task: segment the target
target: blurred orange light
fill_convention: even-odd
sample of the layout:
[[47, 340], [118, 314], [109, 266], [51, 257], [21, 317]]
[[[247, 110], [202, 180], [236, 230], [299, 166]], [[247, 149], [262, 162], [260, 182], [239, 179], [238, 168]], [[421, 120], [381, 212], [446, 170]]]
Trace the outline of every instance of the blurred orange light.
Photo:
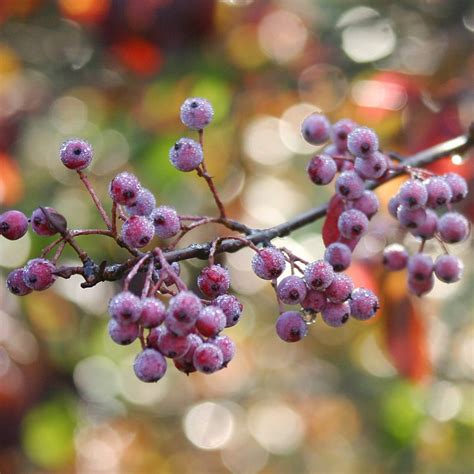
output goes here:
[[135, 73], [140, 75], [147, 76], [154, 74], [161, 67], [162, 61], [162, 56], [158, 47], [152, 43], [141, 38], [129, 38], [117, 44], [113, 49], [115, 53], [123, 64], [126, 67]]
[[16, 163], [6, 154], [0, 152], [0, 203], [7, 206], [13, 204], [21, 199], [23, 192], [23, 182]]
[[80, 22], [89, 23], [96, 23], [102, 20], [108, 13], [110, 6], [110, 0], [58, 0], [59, 6], [63, 15]]

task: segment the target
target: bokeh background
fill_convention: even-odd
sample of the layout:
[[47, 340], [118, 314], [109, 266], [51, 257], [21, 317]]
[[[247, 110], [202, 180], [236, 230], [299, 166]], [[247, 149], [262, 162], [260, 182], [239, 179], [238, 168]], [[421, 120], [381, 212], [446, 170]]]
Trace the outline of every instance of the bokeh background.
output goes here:
[[[51, 205], [67, 216], [71, 228], [93, 227], [101, 223], [76, 176], [61, 166], [58, 156], [59, 143], [74, 135], [91, 141], [96, 154], [90, 175], [99, 195], [106, 199], [108, 181], [120, 170], [132, 170], [155, 194], [159, 203], [171, 204], [184, 214], [207, 214], [215, 211], [204, 183], [193, 174], [181, 174], [168, 164], [168, 149], [180, 135], [190, 135], [179, 122], [179, 107], [186, 96], [205, 96], [215, 105], [215, 120], [205, 134], [205, 157], [231, 215], [255, 227], [271, 226], [326, 200], [333, 190], [313, 187], [304, 173], [307, 160], [315, 150], [300, 139], [299, 124], [306, 114], [322, 109], [333, 121], [347, 116], [378, 131], [383, 147], [406, 155], [465, 132], [473, 118], [474, 8], [471, 2], [434, 0], [353, 2], [338, 0], [1, 0], [0, 5], [0, 212], [13, 206], [28, 214], [39, 205]], [[252, 276], [249, 263], [251, 253], [245, 250], [221, 260], [232, 272], [233, 290], [246, 305], [242, 321], [227, 333], [238, 343], [238, 354], [228, 368], [212, 376], [184, 376], [172, 367], [158, 384], [143, 384], [134, 377], [131, 364], [139, 348], [115, 346], [107, 336], [107, 301], [120, 287], [110, 282], [82, 291], [79, 278], [58, 281], [52, 289], [20, 299], [7, 294], [3, 282], [8, 270], [22, 265], [50, 241], [30, 233], [18, 242], [0, 240], [0, 473], [344, 473], [464, 473], [473, 472], [474, 379], [473, 240], [452, 247], [466, 264], [464, 280], [451, 286], [440, 283], [422, 300], [406, 294], [405, 274], [382, 274], [379, 255], [385, 244], [401, 238], [412, 251], [418, 243], [399, 232], [390, 216], [381, 212], [356, 251], [358, 259], [350, 271], [360, 284], [376, 289], [382, 298], [382, 308], [375, 320], [332, 329], [317, 321], [302, 344], [283, 344], [273, 331], [278, 309], [270, 285]], [[320, 221], [280, 241], [304, 258], [320, 258], [323, 252]], [[92, 256], [119, 262], [125, 254], [100, 237], [81, 240]], [[473, 183], [474, 161], [455, 155], [432, 166], [438, 172], [457, 171]], [[189, 261], [182, 269], [191, 286], [204, 262]], [[184, 243], [206, 241], [220, 227], [194, 231]], [[395, 193], [400, 181], [380, 187], [377, 194], [384, 204]], [[472, 198], [458, 206], [473, 220], [474, 205]], [[435, 256], [441, 249], [429, 244], [428, 251]], [[65, 263], [75, 258], [66, 252]]]

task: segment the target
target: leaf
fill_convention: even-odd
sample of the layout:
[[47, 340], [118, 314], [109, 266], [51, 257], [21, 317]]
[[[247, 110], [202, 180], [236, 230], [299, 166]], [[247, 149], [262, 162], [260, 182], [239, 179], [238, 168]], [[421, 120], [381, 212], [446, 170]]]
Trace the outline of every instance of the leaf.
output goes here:
[[336, 194], [330, 199], [328, 209], [325, 220], [323, 225], [322, 232], [323, 241], [326, 247], [332, 243], [339, 240], [340, 234], [337, 225], [339, 217], [344, 210], [344, 204], [342, 199]]

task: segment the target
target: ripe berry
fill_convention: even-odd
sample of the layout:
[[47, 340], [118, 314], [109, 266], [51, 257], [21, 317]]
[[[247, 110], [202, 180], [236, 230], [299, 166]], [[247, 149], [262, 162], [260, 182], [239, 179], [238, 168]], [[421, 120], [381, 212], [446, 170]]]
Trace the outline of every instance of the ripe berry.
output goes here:
[[198, 277], [197, 282], [199, 288], [204, 295], [210, 298], [214, 298], [227, 292], [230, 286], [230, 276], [228, 270], [217, 264], [205, 267], [201, 271]]
[[279, 282], [277, 289], [278, 297], [283, 303], [292, 305], [299, 303], [306, 297], [307, 289], [305, 282], [300, 278], [294, 275], [286, 277]]
[[25, 285], [30, 288], [37, 291], [43, 291], [50, 287], [55, 281], [57, 277], [54, 273], [56, 269], [55, 265], [49, 260], [41, 258], [36, 258], [28, 261], [24, 268], [24, 272], [23, 277]]
[[60, 152], [60, 158], [63, 164], [68, 168], [74, 170], [84, 170], [90, 163], [93, 156], [93, 150], [91, 145], [87, 141], [79, 139], [71, 139], [66, 141], [61, 145]]
[[342, 236], [348, 239], [353, 239], [362, 236], [367, 230], [369, 222], [367, 216], [362, 212], [356, 209], [350, 209], [340, 214], [338, 221], [338, 229]]
[[423, 223], [419, 226], [411, 231], [414, 236], [419, 237], [423, 239], [429, 239], [433, 238], [437, 230], [438, 224], [438, 218], [436, 213], [430, 209], [426, 209], [426, 217]]
[[156, 350], [160, 350], [158, 348], [158, 344], [159, 338], [164, 331], [166, 331], [166, 327], [163, 325], [159, 325], [161, 326], [155, 327], [150, 329], [149, 333], [146, 339], [146, 346], [152, 348]]
[[400, 189], [398, 194], [400, 202], [403, 206], [411, 210], [417, 209], [426, 205], [428, 197], [428, 192], [424, 182], [419, 180], [411, 179], [405, 182], [404, 182]]
[[312, 113], [303, 120], [301, 127], [301, 132], [304, 138], [308, 143], [312, 144], [317, 145], [321, 144], [325, 142], [329, 139], [330, 123], [326, 117], [318, 113]]
[[340, 272], [346, 269], [350, 266], [351, 262], [352, 253], [350, 248], [346, 245], [342, 243], [338, 242], [334, 242], [327, 247], [325, 251], [324, 258], [333, 268], [334, 272]]
[[267, 247], [258, 251], [252, 258], [252, 268], [256, 275], [261, 278], [267, 280], [272, 280], [278, 278], [283, 272], [286, 266], [285, 257], [281, 251], [274, 247]]
[[191, 373], [196, 372], [196, 368], [195, 368], [192, 360], [189, 362], [187, 361], [183, 358], [175, 358], [174, 357], [173, 362], [177, 370], [184, 373], [188, 375]]
[[130, 215], [149, 216], [154, 209], [156, 205], [156, 200], [153, 194], [149, 190], [145, 188], [141, 188], [138, 192], [137, 198], [135, 202], [125, 208], [126, 212]]
[[207, 337], [211, 337], [215, 336], [225, 328], [227, 320], [225, 314], [218, 306], [210, 305], [203, 308], [199, 314], [195, 324], [197, 329], [201, 335]]
[[350, 308], [350, 312], [351, 316], [358, 320], [365, 320], [369, 319], [374, 316], [376, 312], [380, 307], [378, 299], [376, 295], [370, 290], [363, 288], [356, 288], [352, 293], [349, 302]]
[[456, 173], [448, 173], [443, 175], [444, 179], [446, 180], [452, 191], [452, 195], [451, 202], [455, 203], [460, 201], [466, 197], [468, 193], [468, 187], [465, 179]]
[[183, 291], [171, 298], [168, 308], [168, 312], [169, 316], [183, 323], [194, 323], [199, 315], [202, 308], [201, 300], [193, 293], [189, 291]]
[[409, 255], [406, 249], [402, 245], [398, 244], [393, 244], [388, 246], [384, 249], [383, 256], [383, 263], [386, 268], [391, 271], [396, 271], [404, 269], [406, 266], [408, 261]]
[[346, 171], [341, 173], [336, 180], [336, 192], [344, 199], [348, 200], [352, 200], [360, 198], [365, 190], [364, 183], [355, 171]]
[[141, 310], [141, 300], [135, 295], [128, 291], [122, 291], [110, 299], [108, 307], [108, 311], [111, 317], [115, 319], [121, 324], [135, 323], [139, 321]]
[[197, 142], [188, 138], [180, 138], [171, 148], [169, 152], [169, 159], [172, 165], [177, 169], [184, 172], [188, 172], [194, 170], [199, 167], [203, 160], [203, 151], [201, 145]]
[[180, 117], [183, 124], [189, 128], [196, 130], [201, 130], [211, 123], [214, 115], [213, 108], [209, 101], [203, 98], [196, 97], [186, 99], [182, 105], [180, 111]]
[[156, 382], [162, 378], [165, 374], [167, 369], [167, 364], [166, 360], [161, 353], [156, 350], [148, 348], [138, 354], [133, 365], [134, 372], [139, 379], [144, 382]]
[[137, 248], [141, 248], [147, 245], [152, 239], [154, 235], [154, 227], [152, 222], [149, 218], [144, 216], [132, 215], [123, 224], [121, 233], [121, 237], [124, 242], [131, 247]]
[[142, 326], [146, 328], [150, 328], [158, 326], [165, 320], [166, 314], [166, 309], [164, 305], [161, 301], [153, 297], [149, 297], [142, 299], [140, 317], [139, 321]]
[[428, 194], [427, 206], [433, 209], [444, 205], [451, 202], [452, 196], [452, 192], [451, 188], [449, 184], [444, 178], [439, 176], [435, 176], [425, 181], [425, 184]]
[[409, 257], [407, 266], [409, 274], [409, 278], [415, 281], [422, 281], [427, 280], [431, 277], [433, 270], [433, 263], [432, 259], [429, 255], [422, 253], [418, 253]]
[[331, 139], [336, 147], [338, 152], [342, 153], [347, 150], [347, 138], [350, 133], [357, 127], [356, 123], [349, 119], [342, 119], [337, 122], [331, 126], [330, 133]]
[[438, 224], [438, 230], [443, 241], [449, 243], [455, 243], [463, 241], [468, 237], [470, 229], [469, 223], [464, 216], [457, 212], [449, 212], [440, 217]]
[[0, 235], [2, 235], [9, 240], [17, 240], [23, 236], [27, 232], [28, 228], [28, 220], [26, 216], [21, 212], [16, 210], [7, 211], [0, 215]]
[[[31, 225], [32, 229], [37, 235], [44, 236], [51, 236], [57, 233], [57, 231], [50, 223], [45, 214], [41, 208], [36, 208], [33, 212], [31, 216]], [[57, 213], [56, 209], [49, 207], [45, 207], [46, 211], [53, 213]]]
[[366, 158], [356, 157], [354, 164], [354, 169], [362, 179], [371, 179], [376, 180], [383, 176], [387, 170], [388, 164], [385, 155], [377, 151]]
[[369, 190], [365, 190], [361, 197], [353, 201], [352, 202], [352, 208], [358, 210], [362, 212], [367, 216], [369, 220], [378, 212], [380, 204], [378, 199], [375, 193]]
[[322, 311], [326, 305], [327, 301], [326, 297], [323, 291], [309, 289], [305, 298], [301, 303], [303, 310], [308, 311], [314, 313], [318, 313]]
[[399, 197], [400, 196], [396, 195], [392, 197], [391, 197], [388, 203], [388, 208], [389, 214], [393, 217], [397, 219], [397, 211], [401, 204], [400, 203]]
[[193, 355], [193, 364], [196, 369], [201, 372], [208, 374], [215, 372], [222, 368], [224, 359], [221, 349], [216, 345], [209, 343], [203, 343], [196, 348]]
[[276, 322], [276, 330], [277, 334], [283, 341], [288, 342], [295, 342], [299, 341], [306, 336], [308, 331], [307, 326], [300, 313], [296, 311], [288, 311], [281, 314], [278, 318]]
[[109, 186], [109, 194], [113, 201], [121, 205], [130, 206], [136, 202], [141, 187], [137, 178], [133, 174], [126, 172], [122, 172], [112, 179]]
[[130, 324], [121, 324], [113, 318], [109, 320], [108, 327], [108, 331], [110, 336], [112, 340], [118, 344], [122, 345], [126, 345], [130, 344], [136, 340], [139, 334], [139, 325], [134, 323]]
[[233, 358], [235, 356], [236, 348], [235, 344], [232, 339], [225, 335], [219, 335], [208, 340], [209, 343], [215, 345], [221, 349], [223, 356], [223, 367], [226, 367]]
[[167, 329], [172, 333], [177, 336], [186, 336], [194, 331], [195, 327], [194, 322], [191, 323], [183, 321], [180, 321], [171, 316], [168, 315], [165, 320], [164, 324]]
[[175, 358], [174, 362], [177, 369], [187, 374], [191, 373], [196, 371], [193, 361], [194, 351], [195, 353], [196, 348], [200, 346], [203, 342], [200, 336], [196, 334], [189, 334], [188, 339], [189, 347], [186, 353], [180, 358]]
[[397, 214], [397, 218], [401, 225], [410, 229], [417, 229], [424, 224], [427, 217], [427, 213], [424, 208], [410, 209], [402, 205], [398, 207]]
[[332, 181], [337, 171], [337, 166], [334, 160], [328, 155], [324, 154], [320, 154], [313, 157], [309, 162], [307, 168], [307, 172], [309, 177], [314, 184], [319, 185], [326, 185]]
[[362, 158], [367, 158], [377, 151], [379, 147], [379, 143], [378, 138], [375, 132], [371, 129], [367, 127], [358, 127], [349, 133], [347, 140], [347, 148], [354, 156]]
[[428, 279], [422, 280], [415, 280], [412, 278], [408, 278], [408, 287], [409, 291], [417, 295], [417, 296], [421, 296], [431, 291], [434, 285], [434, 277], [432, 274]]
[[243, 309], [243, 305], [240, 302], [235, 296], [226, 294], [228, 295], [222, 295], [217, 297], [213, 303], [221, 309], [226, 317], [226, 327], [231, 327], [237, 324], [240, 318]]
[[180, 230], [181, 226], [180, 219], [175, 209], [168, 206], [160, 206], [151, 213], [150, 217], [154, 224], [155, 230], [155, 234], [162, 239], [166, 239], [171, 237], [177, 234]]
[[6, 280], [6, 286], [11, 293], [17, 296], [23, 296], [28, 294], [32, 292], [33, 290], [25, 284], [24, 279], [24, 275], [25, 271], [22, 267], [18, 269], [16, 269], [9, 273]]
[[334, 278], [330, 286], [326, 289], [324, 293], [328, 300], [332, 303], [341, 303], [345, 301], [350, 297], [353, 290], [354, 286], [352, 279], [347, 275], [343, 273], [338, 273], [334, 275]]
[[178, 358], [182, 357], [186, 353], [190, 346], [190, 340], [185, 336], [178, 336], [174, 334], [166, 329], [160, 332], [158, 343], [158, 348], [161, 353], [166, 357], [173, 358]]
[[448, 283], [452, 283], [457, 281], [461, 278], [464, 268], [463, 264], [460, 259], [455, 256], [451, 255], [440, 255], [436, 260], [434, 266], [434, 272], [438, 279], [444, 282]]
[[348, 321], [350, 312], [350, 308], [348, 302], [338, 303], [334, 303], [328, 302], [323, 310], [322, 309], [321, 315], [323, 319], [326, 324], [332, 327], [339, 327], [343, 325]]
[[324, 290], [332, 283], [334, 276], [334, 272], [332, 266], [327, 262], [323, 260], [317, 260], [307, 265], [304, 271], [304, 278], [309, 288], [316, 290]]

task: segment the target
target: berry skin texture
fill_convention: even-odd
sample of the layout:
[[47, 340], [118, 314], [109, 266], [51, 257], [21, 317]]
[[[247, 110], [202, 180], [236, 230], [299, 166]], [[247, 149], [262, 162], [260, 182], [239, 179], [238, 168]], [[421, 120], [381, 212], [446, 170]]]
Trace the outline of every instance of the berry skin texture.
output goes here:
[[364, 183], [355, 171], [345, 171], [339, 175], [339, 176], [336, 180], [336, 193], [340, 195], [343, 199], [348, 200], [354, 200], [360, 198], [363, 194], [364, 190]]
[[452, 192], [451, 188], [449, 184], [443, 177], [435, 176], [425, 181], [425, 184], [428, 194], [427, 206], [433, 209], [444, 205], [451, 202], [452, 196]]
[[201, 271], [198, 277], [197, 282], [199, 288], [204, 295], [210, 298], [215, 298], [226, 293], [230, 287], [230, 276], [228, 270], [219, 265], [211, 265], [213, 266], [204, 267]]
[[381, 153], [377, 151], [373, 154], [365, 158], [356, 157], [354, 164], [354, 169], [362, 179], [378, 179], [384, 175], [387, 170], [388, 165], [385, 156]]
[[196, 348], [200, 346], [203, 342], [200, 336], [196, 334], [189, 334], [188, 339], [189, 343], [189, 347], [186, 353], [180, 358], [175, 358], [174, 361], [176, 368], [182, 372], [188, 374], [197, 371], [193, 363], [193, 358]]
[[310, 289], [307, 293], [306, 298], [302, 301], [301, 305], [304, 311], [308, 311], [312, 313], [319, 313], [325, 308], [327, 301], [326, 297], [323, 291], [319, 291]]
[[310, 179], [314, 184], [319, 185], [326, 185], [330, 183], [333, 179], [337, 171], [337, 166], [334, 160], [330, 156], [325, 154], [313, 156], [309, 162], [307, 168], [307, 172]]
[[412, 235], [419, 237], [423, 239], [429, 239], [433, 238], [437, 230], [438, 224], [438, 219], [437, 215], [434, 211], [430, 209], [426, 209], [426, 217], [423, 223], [415, 229], [411, 230]]
[[369, 220], [378, 212], [380, 205], [379, 201], [375, 193], [369, 190], [365, 190], [361, 197], [357, 199], [352, 202], [352, 208], [358, 210], [362, 212], [366, 215]]
[[330, 123], [326, 117], [318, 113], [312, 113], [303, 120], [301, 127], [301, 132], [304, 139], [310, 144], [317, 145], [325, 143], [329, 138], [330, 127]]
[[358, 127], [349, 134], [347, 138], [347, 147], [350, 153], [357, 157], [363, 158], [367, 158], [377, 151], [379, 147], [379, 141], [375, 131], [367, 127]]
[[203, 151], [201, 145], [197, 142], [188, 138], [180, 138], [171, 148], [169, 152], [169, 159], [172, 165], [177, 169], [184, 172], [189, 172], [197, 169], [203, 160]]
[[168, 308], [168, 315], [176, 320], [186, 324], [193, 324], [198, 317], [202, 308], [201, 300], [193, 293], [189, 291], [183, 291], [171, 298]]
[[401, 204], [400, 205], [400, 200], [398, 195], [396, 195], [391, 198], [390, 199], [388, 203], [388, 208], [389, 214], [393, 217], [397, 219], [397, 211]]
[[166, 309], [164, 305], [161, 301], [157, 299], [152, 297], [148, 297], [141, 300], [141, 309], [139, 321], [142, 326], [146, 328], [152, 328], [158, 326], [164, 322], [166, 315]]
[[343, 273], [338, 273], [334, 275], [334, 278], [330, 286], [324, 292], [327, 299], [332, 303], [342, 303], [350, 297], [353, 290], [354, 286], [352, 279], [347, 275]]
[[278, 285], [277, 289], [278, 297], [283, 303], [292, 305], [297, 304], [304, 300], [306, 296], [307, 292], [307, 288], [305, 282], [300, 278], [296, 276], [293, 275], [283, 278]]
[[27, 232], [28, 228], [28, 220], [26, 216], [21, 212], [16, 210], [7, 211], [0, 215], [0, 235], [3, 235], [6, 239], [11, 240], [18, 240]]
[[306, 336], [308, 331], [307, 326], [300, 313], [296, 311], [288, 311], [281, 314], [278, 318], [276, 324], [276, 330], [277, 334], [283, 341], [288, 342], [295, 342], [299, 341]]
[[203, 343], [196, 348], [193, 355], [193, 364], [197, 371], [208, 374], [214, 373], [223, 367], [224, 360], [223, 354], [221, 350], [217, 345], [209, 343]]
[[430, 292], [433, 288], [434, 284], [434, 276], [432, 275], [427, 279], [421, 281], [410, 278], [408, 280], [408, 288], [410, 292], [418, 296], [421, 296], [425, 294]]
[[367, 216], [362, 212], [356, 209], [351, 209], [341, 213], [338, 220], [338, 229], [342, 236], [348, 239], [354, 239], [359, 237], [363, 235], [367, 230], [369, 222]]
[[358, 320], [365, 320], [369, 319], [374, 316], [376, 312], [380, 306], [377, 296], [370, 290], [363, 288], [356, 288], [352, 293], [349, 302], [350, 308], [350, 312], [351, 316]]
[[149, 216], [156, 206], [156, 200], [153, 194], [149, 190], [145, 188], [141, 188], [138, 193], [137, 198], [135, 202], [129, 206], [126, 206], [125, 211], [130, 215], [145, 216]]
[[214, 111], [212, 106], [209, 101], [203, 98], [196, 97], [186, 99], [182, 105], [180, 111], [180, 117], [183, 124], [189, 128], [196, 130], [201, 130], [211, 123], [214, 115]]
[[451, 202], [454, 203], [458, 202], [462, 200], [467, 196], [468, 192], [468, 187], [466, 181], [463, 177], [456, 173], [448, 173], [443, 176], [450, 187], [452, 192]]
[[339, 327], [343, 325], [348, 321], [350, 312], [350, 308], [348, 302], [338, 303], [334, 303], [328, 302], [324, 308], [321, 313], [323, 319], [326, 324], [332, 327]]
[[457, 212], [449, 212], [440, 217], [438, 224], [438, 230], [443, 241], [449, 243], [457, 243], [463, 241], [468, 237], [470, 230], [469, 222], [467, 220], [464, 216]]
[[253, 270], [257, 276], [265, 280], [272, 280], [277, 278], [282, 274], [285, 269], [286, 265], [285, 257], [281, 251], [274, 247], [267, 247], [258, 251], [252, 258], [252, 266]]
[[136, 324], [120, 324], [113, 318], [109, 320], [108, 327], [108, 331], [110, 336], [113, 341], [120, 345], [128, 345], [134, 342], [137, 338], [139, 334], [139, 326]]
[[240, 319], [243, 308], [243, 306], [240, 302], [235, 296], [231, 295], [222, 295], [217, 297], [213, 303], [217, 306], [223, 311], [226, 318], [226, 327], [231, 327], [237, 324]]
[[316, 290], [325, 290], [332, 282], [334, 278], [334, 272], [332, 266], [327, 262], [323, 260], [317, 260], [307, 265], [304, 271], [304, 279], [309, 288]]
[[141, 187], [139, 181], [133, 174], [126, 172], [122, 172], [112, 179], [109, 186], [109, 194], [113, 201], [120, 205], [129, 206], [133, 205], [136, 201]]
[[124, 242], [131, 247], [137, 248], [141, 248], [147, 245], [152, 239], [154, 235], [154, 227], [152, 222], [149, 218], [144, 216], [132, 215], [123, 224], [121, 233], [121, 237]]
[[[31, 225], [32, 229], [37, 235], [44, 236], [51, 236], [57, 233], [56, 229], [50, 224], [43, 211], [39, 207], [32, 212], [31, 218]], [[57, 213], [56, 209], [49, 207], [45, 207], [46, 210], [52, 213]]]
[[152, 219], [155, 229], [155, 233], [159, 238], [166, 239], [172, 237], [177, 234], [180, 230], [181, 226], [180, 219], [175, 209], [168, 206], [160, 206], [151, 213], [150, 218]]
[[390, 271], [396, 271], [404, 269], [407, 266], [409, 255], [406, 249], [402, 245], [398, 244], [393, 244], [386, 247], [383, 252], [383, 263], [386, 269]]
[[63, 143], [60, 148], [60, 158], [63, 164], [68, 168], [72, 170], [82, 170], [89, 166], [93, 157], [93, 150], [91, 145], [87, 141], [79, 139], [70, 139]]
[[205, 337], [211, 337], [215, 336], [225, 328], [227, 320], [223, 311], [218, 307], [213, 305], [209, 305], [202, 309], [197, 319], [196, 324], [196, 328], [199, 332], [199, 333]]
[[118, 321], [119, 324], [124, 324], [137, 323], [140, 317], [141, 311], [141, 302], [139, 298], [129, 291], [122, 291], [110, 299], [108, 307], [108, 311], [111, 317]]
[[338, 242], [334, 242], [327, 247], [325, 251], [324, 258], [333, 268], [334, 272], [340, 272], [346, 269], [350, 266], [351, 262], [352, 254], [351, 249], [346, 245], [342, 243]]
[[166, 360], [161, 353], [154, 349], [148, 348], [138, 354], [134, 361], [133, 368], [136, 375], [142, 382], [156, 382], [162, 378], [165, 374], [167, 369], [167, 364]]
[[428, 280], [432, 276], [433, 270], [433, 263], [432, 259], [429, 255], [422, 253], [418, 253], [409, 257], [407, 266], [409, 275], [409, 279], [416, 281], [424, 281]]
[[35, 291], [43, 291], [50, 287], [55, 281], [57, 277], [53, 274], [56, 269], [55, 265], [47, 259], [39, 258], [28, 261], [24, 268], [24, 272], [23, 277], [25, 285]]
[[349, 119], [342, 119], [337, 122], [331, 126], [330, 132], [331, 140], [333, 141], [334, 145], [339, 153], [347, 152], [347, 138], [350, 133], [357, 128], [357, 124]]
[[401, 225], [408, 228], [412, 230], [420, 228], [426, 220], [427, 216], [427, 213], [424, 208], [410, 209], [402, 205], [398, 207], [397, 214], [397, 218]]
[[177, 336], [186, 336], [194, 331], [195, 329], [194, 323], [189, 323], [180, 321], [168, 315], [165, 319], [164, 326], [172, 333]]
[[190, 346], [190, 341], [187, 336], [178, 336], [166, 329], [160, 333], [158, 341], [158, 348], [161, 353], [166, 357], [171, 358], [179, 358], [185, 355]]
[[6, 286], [9, 291], [13, 294], [17, 296], [24, 296], [34, 291], [26, 285], [24, 281], [24, 276], [25, 270], [21, 268], [14, 270], [10, 272], [6, 280]]
[[434, 266], [434, 272], [437, 278], [442, 281], [446, 283], [452, 283], [458, 281], [461, 277], [463, 272], [464, 266], [461, 260], [455, 256], [451, 255], [440, 255], [436, 260]]
[[400, 189], [398, 194], [400, 202], [403, 206], [411, 210], [417, 209], [422, 207], [427, 204], [428, 196], [428, 192], [427, 188], [423, 182], [419, 180], [411, 179], [405, 182], [404, 182]]
[[221, 349], [223, 356], [223, 367], [226, 367], [230, 361], [234, 358], [236, 350], [236, 346], [232, 339], [225, 335], [220, 335], [215, 337], [208, 340], [209, 343], [215, 345]]

